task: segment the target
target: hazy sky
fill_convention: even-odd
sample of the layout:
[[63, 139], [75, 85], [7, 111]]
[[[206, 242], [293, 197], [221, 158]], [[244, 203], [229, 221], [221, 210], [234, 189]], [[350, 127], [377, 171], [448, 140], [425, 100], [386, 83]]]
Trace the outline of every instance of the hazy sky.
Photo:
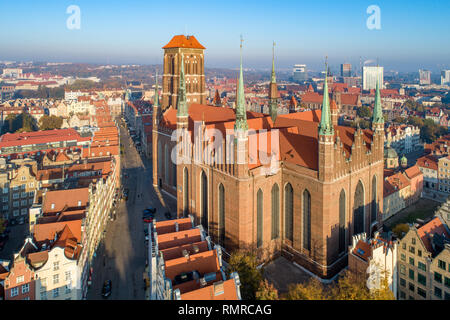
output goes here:
[[[408, 1], [381, 0], [361, 1], [354, 0], [312, 1], [223, 0], [195, 1], [110, 0], [106, 1], [63, 0], [23, 1], [0, 1], [0, 60], [66, 61], [70, 62], [162, 64], [163, 47], [175, 34], [193, 34], [206, 48], [206, 67], [237, 67], [239, 63], [239, 43], [240, 33], [244, 38], [244, 66], [252, 68], [269, 68], [271, 64], [272, 41], [276, 41], [276, 68], [281, 69], [290, 69], [294, 63], [305, 63], [312, 70], [323, 69], [324, 56], [328, 55], [330, 64], [335, 70], [341, 62], [351, 62], [354, 68], [359, 67], [360, 56], [365, 60], [376, 60], [388, 70], [415, 71], [419, 68], [427, 68], [436, 71], [444, 67], [450, 68], [450, 2], [446, 0]], [[69, 30], [65, 24], [70, 15], [65, 12], [70, 5], [78, 5], [81, 11], [81, 29]], [[381, 11], [381, 30], [368, 30], [366, 23], [370, 15], [366, 11], [370, 5], [378, 5]]]

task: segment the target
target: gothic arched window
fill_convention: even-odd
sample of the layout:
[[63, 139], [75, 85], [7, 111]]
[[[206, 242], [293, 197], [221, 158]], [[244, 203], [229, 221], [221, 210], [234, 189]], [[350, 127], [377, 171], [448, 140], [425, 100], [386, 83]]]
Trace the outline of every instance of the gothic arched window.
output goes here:
[[341, 190], [339, 201], [339, 253], [341, 253], [345, 251], [346, 241], [345, 242], [346, 232], [346, 197], [344, 189]]
[[271, 239], [277, 239], [279, 236], [279, 189], [278, 184], [274, 184], [271, 194], [272, 198], [272, 220], [271, 222], [272, 226]]
[[293, 189], [290, 183], [288, 183], [285, 187], [285, 194], [284, 198], [285, 206], [284, 210], [285, 216], [285, 238], [291, 241], [293, 241]]
[[225, 241], [225, 191], [222, 182], [219, 186], [219, 201], [218, 199], [219, 207], [219, 219], [218, 223], [219, 227], [219, 244], [223, 246]]
[[375, 175], [374, 174], [372, 181], [372, 195], [371, 214], [371, 223], [372, 223], [377, 220], [378, 203], [377, 202], [377, 180]]
[[263, 240], [263, 193], [261, 189], [259, 189], [257, 193], [257, 246], [258, 248], [262, 246]]
[[353, 222], [354, 226], [353, 230], [354, 230], [353, 234], [355, 235], [364, 232], [364, 188], [361, 181], [360, 180], [355, 190], [354, 203], [354, 211]]
[[187, 216], [189, 212], [189, 182], [188, 169], [185, 167], [183, 171], [183, 206], [184, 216]]
[[303, 247], [308, 250], [312, 249], [311, 248], [311, 197], [309, 191], [305, 189], [303, 193], [303, 243]]
[[204, 171], [202, 171], [201, 176], [201, 223], [203, 226], [206, 232], [208, 232], [208, 183], [206, 175]]

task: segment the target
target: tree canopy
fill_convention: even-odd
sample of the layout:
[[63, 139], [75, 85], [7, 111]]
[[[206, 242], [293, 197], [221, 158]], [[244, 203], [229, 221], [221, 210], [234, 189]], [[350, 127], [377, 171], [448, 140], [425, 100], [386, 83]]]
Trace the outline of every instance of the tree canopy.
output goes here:
[[268, 282], [268, 280], [265, 280], [261, 281], [258, 289], [255, 294], [255, 298], [258, 300], [278, 300], [279, 298], [278, 291], [273, 285]]
[[361, 118], [370, 118], [372, 116], [372, 112], [371, 109], [367, 106], [360, 106], [357, 111], [357, 115]]
[[30, 114], [26, 113], [22, 113], [20, 114], [11, 114], [6, 117], [2, 129], [2, 134], [9, 132], [9, 133], [13, 133], [37, 131], [38, 127], [35, 119]]
[[384, 272], [381, 276], [380, 287], [376, 289], [369, 290], [366, 285], [365, 281], [359, 279], [354, 275], [348, 271], [344, 271], [342, 275], [341, 274], [336, 282], [326, 286], [319, 282], [316, 278], [312, 278], [304, 284], [291, 285], [288, 292], [284, 297], [286, 300], [394, 300], [395, 298], [388, 285], [388, 278]]
[[39, 123], [39, 129], [42, 130], [47, 130], [60, 129], [63, 123], [63, 118], [61, 117], [56, 116], [52, 115], [51, 116], [45, 115], [40, 118]]
[[263, 279], [261, 270], [257, 269], [258, 263], [256, 255], [251, 252], [243, 250], [235, 250], [231, 255], [229, 261], [229, 265], [227, 269], [228, 273], [234, 272], [238, 272], [241, 283], [241, 293], [242, 299], [247, 300], [252, 300], [256, 299], [256, 292], [260, 289], [260, 285]]

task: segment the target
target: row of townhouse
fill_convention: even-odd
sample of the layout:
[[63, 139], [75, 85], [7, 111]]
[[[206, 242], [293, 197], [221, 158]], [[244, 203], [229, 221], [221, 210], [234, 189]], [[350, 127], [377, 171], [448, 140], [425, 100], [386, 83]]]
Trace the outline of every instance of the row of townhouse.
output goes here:
[[420, 140], [420, 128], [409, 125], [392, 125], [385, 129], [385, 146], [389, 145], [400, 155], [402, 155], [422, 149], [423, 145]]
[[450, 156], [446, 155], [428, 154], [418, 159], [417, 164], [424, 175], [424, 197], [436, 200], [436, 201], [445, 202], [450, 193]]
[[450, 231], [448, 225], [450, 218], [450, 200], [447, 201], [428, 222], [420, 222], [412, 225], [407, 233], [400, 239], [393, 239], [392, 234], [386, 233], [382, 235], [376, 233], [373, 239], [367, 239], [366, 234], [360, 234], [353, 237], [353, 244], [349, 247], [348, 270], [364, 281], [369, 289], [380, 288], [381, 281], [386, 275], [390, 289], [397, 300], [450, 300]]
[[152, 300], [241, 300], [239, 275], [235, 272], [227, 276], [222, 257], [222, 250], [221, 246], [213, 244], [201, 225], [195, 227], [193, 215], [175, 220], [159, 221], [154, 220], [149, 225], [149, 232], [150, 236], [148, 245], [149, 263], [148, 272], [150, 293], [148, 297]]
[[[86, 297], [92, 272], [91, 265], [94, 254], [98, 247], [110, 215], [113, 203], [117, 193], [117, 180], [115, 159], [111, 157], [108, 161], [112, 167], [106, 178], [92, 176], [88, 187], [58, 190], [41, 190], [37, 193], [36, 200], [30, 210], [30, 237], [26, 239], [24, 246], [9, 267], [7, 271], [6, 281], [3, 285], [5, 299], [22, 299], [26, 297], [16, 293], [21, 291], [20, 286], [26, 285], [33, 288], [33, 294], [27, 295], [29, 299], [43, 300], [52, 299], [82, 299]], [[17, 277], [24, 277], [26, 269], [33, 274], [29, 281], [15, 285]], [[27, 268], [16, 269], [17, 257], [22, 257]], [[77, 179], [86, 179], [85, 176]]]
[[382, 220], [385, 221], [403, 209], [418, 201], [422, 195], [423, 189], [424, 174], [420, 171], [419, 167], [415, 165], [403, 171], [399, 171], [395, 173], [387, 175], [385, 170], [385, 176], [383, 184], [383, 209]]

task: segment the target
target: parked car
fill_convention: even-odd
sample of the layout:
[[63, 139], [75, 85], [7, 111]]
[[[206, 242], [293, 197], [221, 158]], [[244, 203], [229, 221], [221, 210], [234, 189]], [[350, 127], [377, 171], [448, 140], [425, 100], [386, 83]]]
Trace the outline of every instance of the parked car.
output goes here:
[[152, 217], [153, 219], [155, 214], [152, 212], [146, 209], [143, 212], [142, 217], [143, 219], [151, 217], [151, 219]]
[[146, 223], [152, 223], [153, 222], [153, 218], [151, 217], [147, 217], [143, 219], [143, 222]]
[[111, 280], [106, 280], [103, 285], [102, 292], [102, 297], [105, 298], [109, 297], [111, 294], [112, 287], [112, 283]]
[[156, 213], [157, 209], [154, 207], [149, 207], [145, 210], [147, 210], [153, 213]]

